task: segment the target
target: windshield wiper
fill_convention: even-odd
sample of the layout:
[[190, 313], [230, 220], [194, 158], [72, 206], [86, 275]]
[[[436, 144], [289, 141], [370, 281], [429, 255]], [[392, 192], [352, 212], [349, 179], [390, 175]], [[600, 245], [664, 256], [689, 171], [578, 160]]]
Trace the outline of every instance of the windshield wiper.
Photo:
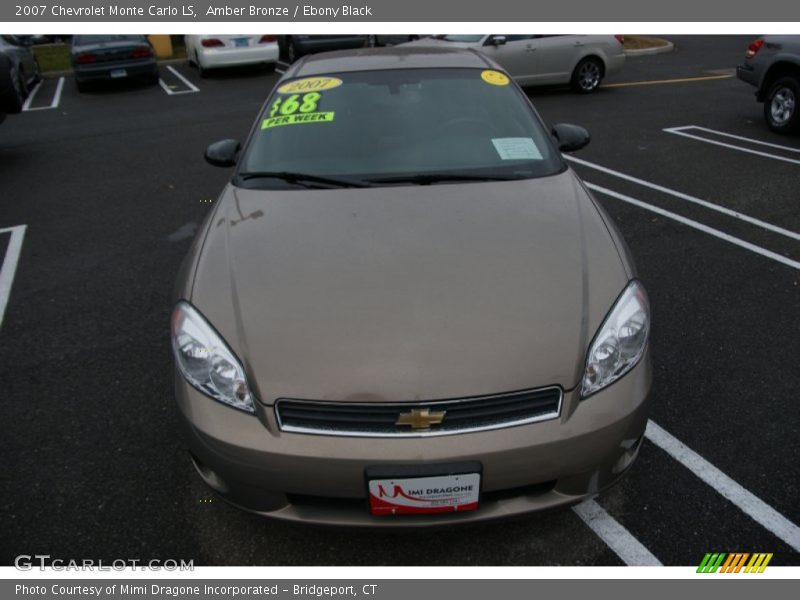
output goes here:
[[272, 178], [284, 180], [289, 183], [303, 185], [304, 182], [326, 184], [334, 187], [349, 188], [357, 188], [370, 187], [369, 183], [362, 181], [320, 176], [305, 173], [284, 171], [254, 171], [238, 173], [237, 178], [242, 181], [261, 178]]
[[433, 173], [416, 174], [395, 176], [367, 179], [366, 181], [372, 183], [412, 183], [422, 185], [428, 185], [434, 183], [446, 181], [473, 181], [480, 182], [517, 180], [520, 177], [489, 176], [464, 174]]

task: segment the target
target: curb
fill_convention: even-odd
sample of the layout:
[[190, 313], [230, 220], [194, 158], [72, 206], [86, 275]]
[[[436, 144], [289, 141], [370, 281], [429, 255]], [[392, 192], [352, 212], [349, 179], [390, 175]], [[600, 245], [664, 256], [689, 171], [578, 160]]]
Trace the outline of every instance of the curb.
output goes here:
[[649, 48], [635, 49], [625, 50], [625, 56], [634, 56], [653, 55], [671, 52], [674, 50], [674, 45], [672, 42], [658, 38], [653, 38], [654, 41], [663, 42], [663, 45]]
[[[52, 71], [48, 71], [41, 74], [43, 78], [48, 79], [63, 77], [68, 77], [73, 75], [73, 69], [67, 69], [69, 70]], [[186, 58], [176, 58], [172, 59], [157, 60], [158, 65], [167, 65], [184, 63], [188, 62]]]

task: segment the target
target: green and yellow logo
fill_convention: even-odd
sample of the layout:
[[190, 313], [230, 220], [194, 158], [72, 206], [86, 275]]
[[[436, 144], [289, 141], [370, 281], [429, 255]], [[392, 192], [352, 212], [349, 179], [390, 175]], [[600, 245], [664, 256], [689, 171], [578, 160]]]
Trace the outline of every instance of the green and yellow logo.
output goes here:
[[698, 573], [734, 573], [763, 573], [773, 556], [773, 553], [706, 553], [702, 561], [697, 569]]

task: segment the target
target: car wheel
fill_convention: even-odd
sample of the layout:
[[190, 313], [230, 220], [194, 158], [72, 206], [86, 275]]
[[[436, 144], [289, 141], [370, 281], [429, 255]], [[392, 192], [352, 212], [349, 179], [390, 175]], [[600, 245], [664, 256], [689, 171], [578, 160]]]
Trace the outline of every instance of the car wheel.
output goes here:
[[800, 99], [800, 80], [794, 77], [789, 76], [778, 79], [771, 87], [767, 95], [764, 105], [764, 114], [768, 127], [773, 131], [780, 133], [790, 133], [800, 131], [800, 111], [798, 111], [798, 103]]
[[195, 60], [198, 71], [198, 75], [202, 78], [204, 78], [208, 77], [208, 69], [204, 67], [200, 61], [198, 56], [196, 52], [195, 54]]
[[88, 86], [87, 82], [76, 79], [76, 86], [79, 93], [84, 93], [88, 90]]
[[581, 60], [576, 66], [573, 72], [570, 83], [573, 90], [579, 93], [586, 94], [593, 92], [599, 87], [604, 75], [604, 67], [602, 62], [597, 57], [588, 57]]
[[[10, 92], [6, 97], [2, 107], [0, 107], [4, 113], [15, 114], [21, 112], [26, 96], [25, 87], [22, 82], [21, 75], [15, 67], [11, 66], [7, 72], [6, 70], [0, 78], [0, 90], [4, 87]], [[7, 85], [1, 85], [6, 81]]]
[[32, 84], [35, 85], [42, 81], [41, 71], [41, 67], [40, 67], [38, 59], [34, 58], [36, 67], [34, 75], [32, 80]]
[[18, 86], [19, 94], [21, 94], [21, 99], [24, 101], [27, 97], [30, 91], [27, 78], [23, 70], [18, 70]]
[[290, 64], [294, 63], [298, 57], [298, 53], [293, 40], [290, 38], [287, 43], [286, 53], [287, 61]]

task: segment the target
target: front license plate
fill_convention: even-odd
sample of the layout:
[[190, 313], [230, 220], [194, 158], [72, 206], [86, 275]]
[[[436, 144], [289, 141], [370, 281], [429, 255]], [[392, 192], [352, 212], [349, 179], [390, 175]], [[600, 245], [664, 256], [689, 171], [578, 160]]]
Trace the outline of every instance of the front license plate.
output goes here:
[[465, 474], [397, 479], [373, 479], [368, 482], [370, 509], [371, 514], [379, 516], [401, 514], [425, 514], [468, 511], [477, 509], [479, 503], [480, 473], [467, 473]]
[[127, 71], [124, 69], [115, 69], [110, 71], [110, 77], [113, 78], [122, 78], [127, 76]]

